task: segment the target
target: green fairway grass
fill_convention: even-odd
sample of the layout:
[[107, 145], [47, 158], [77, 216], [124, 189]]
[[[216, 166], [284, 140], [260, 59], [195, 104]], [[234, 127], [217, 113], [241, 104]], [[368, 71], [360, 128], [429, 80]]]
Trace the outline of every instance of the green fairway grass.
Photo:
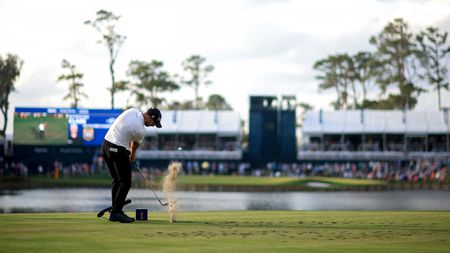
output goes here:
[[[277, 189], [293, 187], [302, 187], [306, 189], [313, 189], [307, 186], [307, 182], [319, 182], [328, 184], [331, 189], [338, 189], [342, 187], [355, 187], [378, 186], [385, 186], [387, 182], [380, 180], [352, 179], [321, 177], [307, 177], [303, 178], [289, 177], [261, 177], [239, 176], [196, 176], [182, 175], [177, 178], [177, 185], [182, 189], [189, 189], [188, 186], [237, 186], [252, 187], [256, 190], [262, 187], [278, 187]], [[57, 180], [47, 177], [33, 176], [29, 178], [29, 182], [33, 183], [39, 186], [58, 186], [65, 187], [87, 186], [110, 187], [111, 183], [110, 175], [101, 174], [87, 176], [75, 176], [68, 178], [62, 178]], [[160, 187], [162, 176], [154, 181], [154, 185]], [[134, 185], [137, 187], [147, 187], [141, 179], [141, 184], [137, 183]], [[244, 188], [248, 190], [249, 188]]]
[[232, 185], [255, 186], [264, 186], [268, 185], [277, 186], [289, 186], [304, 185], [309, 182], [321, 182], [336, 186], [343, 185], [356, 186], [379, 185], [385, 184], [385, 182], [381, 180], [353, 179], [318, 177], [307, 177], [303, 178], [291, 177], [265, 177], [235, 176], [181, 176], [177, 179], [177, 183], [181, 185], [185, 184], [196, 185]]
[[177, 215], [178, 222], [172, 224], [168, 223], [167, 213], [149, 213], [149, 221], [138, 221], [132, 224], [122, 224], [109, 221], [103, 218], [97, 218], [95, 213], [16, 214], [0, 214], [0, 252], [106, 252], [110, 253], [119, 252], [265, 252], [419, 252], [450, 252], [450, 212], [418, 212], [406, 211], [394, 212], [350, 211], [343, 212], [331, 211], [322, 212], [314, 211], [211, 211], [209, 212], [182, 212]]

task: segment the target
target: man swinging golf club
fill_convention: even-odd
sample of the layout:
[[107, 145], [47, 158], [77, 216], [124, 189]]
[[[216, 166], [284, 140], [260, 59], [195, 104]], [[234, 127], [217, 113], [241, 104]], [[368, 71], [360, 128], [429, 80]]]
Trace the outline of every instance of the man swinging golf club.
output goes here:
[[102, 153], [113, 179], [111, 192], [112, 196], [112, 207], [109, 221], [118, 221], [122, 223], [130, 223], [135, 220], [127, 216], [122, 210], [127, 195], [131, 187], [131, 165], [135, 160], [136, 151], [143, 140], [145, 136], [145, 127], [154, 126], [161, 129], [161, 112], [155, 108], [149, 108], [146, 112], [142, 112], [135, 108], [132, 108], [125, 111], [115, 120], [105, 136], [102, 146]]

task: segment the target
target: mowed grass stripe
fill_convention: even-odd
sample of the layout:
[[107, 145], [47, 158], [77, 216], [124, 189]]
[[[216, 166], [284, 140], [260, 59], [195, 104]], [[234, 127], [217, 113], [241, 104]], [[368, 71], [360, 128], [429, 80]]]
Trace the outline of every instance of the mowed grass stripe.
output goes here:
[[334, 185], [356, 186], [371, 185], [384, 185], [386, 182], [379, 180], [353, 179], [318, 177], [307, 177], [303, 178], [289, 177], [270, 177], [230, 176], [180, 176], [177, 180], [177, 184], [184, 185], [230, 185], [253, 186], [262, 186], [266, 185], [277, 186], [287, 186], [304, 185], [309, 182], [322, 182]]
[[[307, 182], [317, 182], [326, 183], [335, 188], [343, 187], [347, 186], [351, 187], [366, 186], [381, 186], [386, 184], [386, 182], [381, 180], [352, 179], [321, 177], [307, 177], [303, 178], [289, 177], [262, 177], [240, 176], [210, 176], [188, 175], [182, 175], [177, 178], [177, 185], [184, 186], [253, 186], [257, 187], [270, 186], [274, 186], [278, 187], [301, 186], [307, 187]], [[31, 176], [29, 180], [33, 183], [48, 185], [69, 186], [100, 186], [109, 187], [111, 184], [111, 179], [109, 175], [99, 175], [81, 176], [74, 176], [70, 178], [60, 178], [58, 181], [47, 177]], [[155, 179], [154, 184], [157, 185], [161, 184], [162, 177]], [[138, 174], [137, 179], [142, 178]]]
[[167, 213], [149, 212], [150, 221], [144, 222], [136, 222], [132, 224], [120, 224], [97, 218], [94, 213], [16, 214], [0, 214], [0, 252], [174, 252], [447, 252], [450, 248], [450, 212], [418, 212], [402, 211], [398, 212], [352, 211], [343, 212], [329, 211], [322, 212], [316, 211], [210, 211], [208, 212], [181, 212], [177, 214], [178, 222], [169, 225]]

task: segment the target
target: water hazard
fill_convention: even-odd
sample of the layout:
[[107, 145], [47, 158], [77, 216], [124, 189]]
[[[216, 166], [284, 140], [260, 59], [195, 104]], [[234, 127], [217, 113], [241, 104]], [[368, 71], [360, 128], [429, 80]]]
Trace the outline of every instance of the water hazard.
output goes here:
[[[387, 191], [385, 192], [264, 192], [260, 193], [234, 192], [177, 192], [178, 203], [180, 204], [180, 211], [231, 210], [423, 210], [450, 211], [450, 191]], [[96, 212], [110, 205], [110, 189], [78, 189], [37, 189], [1, 192], [0, 197], [0, 211], [5, 213], [18, 212]], [[128, 196], [133, 202], [125, 208], [125, 211], [133, 211], [137, 208], [147, 208], [151, 211], [160, 211], [165, 209], [161, 207], [151, 191], [144, 189], [131, 189]], [[158, 196], [163, 197], [162, 192], [157, 192]]]

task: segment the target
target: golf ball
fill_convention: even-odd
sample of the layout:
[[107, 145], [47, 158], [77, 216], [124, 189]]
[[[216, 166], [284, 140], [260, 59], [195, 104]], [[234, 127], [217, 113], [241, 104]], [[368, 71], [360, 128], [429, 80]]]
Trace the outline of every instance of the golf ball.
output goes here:
[[178, 147], [178, 151], [181, 151], [182, 149], [182, 147]]

